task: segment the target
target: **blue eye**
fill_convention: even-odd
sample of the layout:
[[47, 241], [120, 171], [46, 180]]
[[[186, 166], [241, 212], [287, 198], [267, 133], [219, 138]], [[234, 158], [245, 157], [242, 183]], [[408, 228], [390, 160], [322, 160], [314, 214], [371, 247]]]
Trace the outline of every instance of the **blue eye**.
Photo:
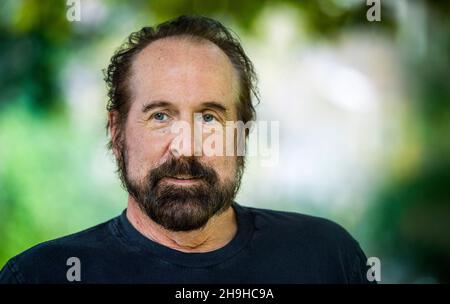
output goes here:
[[208, 123], [209, 122], [211, 122], [216, 119], [215, 118], [213, 115], [209, 114], [205, 114], [204, 116], [203, 114], [203, 120]]
[[166, 117], [167, 119], [167, 114], [160, 112], [158, 112], [154, 114], [153, 117], [155, 120], [160, 121], [164, 121], [165, 119]]

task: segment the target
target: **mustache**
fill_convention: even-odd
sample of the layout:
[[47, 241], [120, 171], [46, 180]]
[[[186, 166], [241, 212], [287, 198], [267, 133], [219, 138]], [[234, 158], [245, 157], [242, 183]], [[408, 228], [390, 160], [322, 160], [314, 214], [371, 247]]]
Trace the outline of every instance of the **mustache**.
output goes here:
[[171, 158], [167, 161], [155, 169], [151, 170], [149, 178], [151, 188], [154, 190], [160, 180], [166, 177], [171, 177], [183, 175], [184, 176], [189, 176], [193, 178], [197, 178], [202, 179], [206, 182], [211, 185], [215, 185], [218, 181], [218, 175], [215, 170], [201, 163], [197, 158], [193, 157], [182, 157], [177, 159]]

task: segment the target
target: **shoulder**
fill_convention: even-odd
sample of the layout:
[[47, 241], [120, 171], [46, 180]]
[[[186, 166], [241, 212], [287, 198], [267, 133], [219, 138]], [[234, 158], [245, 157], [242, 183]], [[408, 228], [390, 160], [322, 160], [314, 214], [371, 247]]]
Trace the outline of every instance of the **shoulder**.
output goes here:
[[321, 276], [319, 281], [332, 282], [367, 283], [366, 276], [366, 263], [367, 259], [359, 244], [346, 229], [332, 220], [300, 213], [247, 207], [242, 207], [253, 215], [255, 230], [253, 239], [264, 249], [272, 253], [272, 257], [280, 256], [284, 263], [290, 263], [292, 269], [297, 265], [303, 265], [301, 269], [314, 268], [314, 275]]
[[295, 212], [283, 211], [250, 207], [243, 207], [253, 215], [254, 219], [255, 229], [266, 229], [278, 232], [286, 232], [286, 237], [292, 235], [297, 239], [301, 237], [311, 239], [311, 238], [328, 239], [333, 242], [337, 241], [346, 242], [356, 242], [347, 230], [339, 224], [331, 220], [315, 216]]
[[32, 283], [26, 278], [38, 278], [44, 273], [50, 273], [57, 270], [55, 267], [66, 267], [67, 260], [72, 257], [82, 258], [84, 256], [89, 255], [95, 250], [99, 255], [103, 251], [107, 252], [109, 240], [112, 236], [111, 229], [115, 229], [113, 223], [115, 219], [111, 220], [76, 233], [41, 243], [34, 246], [11, 258], [3, 268], [0, 274], [0, 282], [4, 280], [11, 282], [22, 283]]
[[66, 251], [72, 249], [82, 249], [95, 247], [105, 241], [105, 239], [110, 237], [112, 228], [111, 225], [114, 219], [105, 222], [81, 231], [76, 233], [65, 236], [41, 243], [36, 245], [16, 256], [15, 258], [19, 259], [35, 255], [39, 256], [47, 254], [54, 254], [62, 251]]
[[279, 250], [295, 256], [305, 256], [312, 257], [323, 260], [328, 259], [334, 259], [340, 262], [351, 263], [352, 260], [361, 263], [365, 262], [365, 255], [361, 248], [359, 243], [353, 237], [343, 226], [331, 220], [319, 217], [295, 212], [281, 211], [249, 207], [243, 207], [248, 212], [252, 214], [255, 228], [254, 239], [256, 241], [266, 248], [279, 248]]

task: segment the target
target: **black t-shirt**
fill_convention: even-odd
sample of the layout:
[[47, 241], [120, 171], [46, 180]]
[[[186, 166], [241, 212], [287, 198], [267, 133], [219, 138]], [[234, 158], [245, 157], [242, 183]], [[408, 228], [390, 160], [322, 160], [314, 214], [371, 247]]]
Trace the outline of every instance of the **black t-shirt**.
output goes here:
[[125, 211], [119, 216], [99, 225], [78, 233], [40, 244], [10, 259], [0, 272], [0, 283], [70, 283], [67, 274], [72, 271], [73, 261], [68, 259], [73, 257], [78, 259], [78, 278], [80, 283], [367, 283], [366, 274], [366, 257], [358, 244], [342, 227], [331, 221], [298, 213], [278, 211], [247, 207], [234, 203], [233, 207], [236, 211], [238, 227], [237, 233], [229, 243], [220, 249], [205, 253], [186, 253], [166, 247], [147, 238], [135, 229], [127, 219]]

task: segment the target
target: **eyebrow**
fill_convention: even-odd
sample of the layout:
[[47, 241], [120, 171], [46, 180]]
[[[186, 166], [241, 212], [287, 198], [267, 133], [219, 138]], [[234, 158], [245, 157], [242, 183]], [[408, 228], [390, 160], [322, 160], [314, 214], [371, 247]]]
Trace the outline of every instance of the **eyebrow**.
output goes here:
[[[174, 105], [167, 101], [163, 101], [157, 100], [159, 101], [152, 101], [143, 105], [142, 110], [143, 113], [146, 113], [157, 108], [166, 107], [174, 107], [172, 106]], [[201, 107], [214, 109], [226, 115], [229, 113], [228, 109], [222, 104], [218, 102], [214, 101], [209, 101], [201, 104]]]
[[218, 102], [212, 101], [208, 101], [210, 102], [206, 102], [202, 103], [202, 106], [206, 108], [211, 108], [216, 110], [224, 114], [225, 115], [227, 115], [229, 111], [228, 110], [225, 106]]
[[166, 101], [153, 101], [143, 105], [142, 110], [143, 113], [146, 113], [154, 109], [164, 107], [170, 107], [172, 106], [171, 103], [170, 103]]

